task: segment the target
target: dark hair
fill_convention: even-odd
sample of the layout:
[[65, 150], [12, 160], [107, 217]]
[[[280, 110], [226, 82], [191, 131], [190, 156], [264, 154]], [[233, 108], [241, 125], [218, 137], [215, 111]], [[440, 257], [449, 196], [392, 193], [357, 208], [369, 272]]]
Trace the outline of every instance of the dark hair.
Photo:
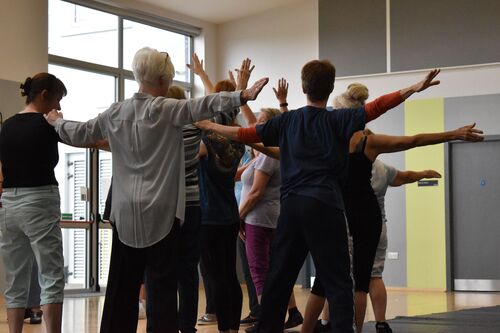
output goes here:
[[310, 100], [314, 102], [327, 100], [333, 90], [335, 79], [335, 67], [329, 60], [314, 60], [305, 64], [302, 69], [301, 76], [303, 89]]
[[64, 96], [67, 94], [67, 90], [65, 86], [62, 81], [55, 76], [48, 73], [43, 72], [35, 75], [33, 78], [29, 77], [20, 85], [21, 91], [21, 96], [26, 96], [26, 105], [34, 101], [35, 97], [39, 94], [44, 90], [47, 90], [49, 94], [49, 97], [60, 96]]
[[228, 91], [235, 91], [236, 87], [235, 87], [234, 83], [228, 80], [224, 80], [217, 82], [214, 88], [215, 92]]

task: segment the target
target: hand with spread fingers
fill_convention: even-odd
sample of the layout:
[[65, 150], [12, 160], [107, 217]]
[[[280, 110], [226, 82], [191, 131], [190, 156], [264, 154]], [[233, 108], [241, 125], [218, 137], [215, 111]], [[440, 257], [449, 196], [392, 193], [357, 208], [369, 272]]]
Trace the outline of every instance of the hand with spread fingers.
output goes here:
[[440, 84], [440, 80], [434, 80], [435, 77], [440, 73], [440, 69], [435, 69], [431, 71], [430, 71], [423, 80], [415, 84], [413, 88], [415, 92], [420, 92], [432, 86], [434, 86]]
[[430, 87], [441, 84], [439, 80], [434, 80], [439, 73], [440, 73], [440, 69], [434, 69], [428, 73], [424, 79], [414, 84], [407, 88], [400, 90], [401, 97], [405, 100], [409, 97], [414, 93], [423, 91]]
[[203, 67], [203, 60], [200, 60], [196, 53], [193, 53], [192, 58], [192, 62], [191, 64], [187, 64], [187, 67], [195, 74], [199, 76], [206, 72], [205, 71]]
[[287, 97], [289, 84], [288, 83], [285, 78], [281, 78], [280, 80], [279, 78], [277, 89], [273, 87], [273, 89], [274, 93], [280, 104], [287, 103]]
[[[248, 57], [242, 61], [240, 68], [241, 69], [236, 69], [237, 74], [236, 81], [236, 90], [242, 90], [247, 88], [248, 82], [252, 72], [255, 67], [251, 65], [251, 61]], [[232, 77], [233, 82], [234, 81], [234, 77], [231, 71], [230, 73], [230, 81]]]
[[259, 80], [255, 82], [253, 86], [244, 90], [242, 90], [241, 94], [241, 98], [242, 104], [246, 103], [246, 102], [251, 100], [255, 100], [259, 94], [262, 90], [264, 86], [268, 83], [269, 79], [269, 78], [266, 77]]
[[484, 141], [483, 131], [479, 129], [475, 128], [476, 123], [472, 123], [474, 124], [464, 126], [455, 130], [457, 137], [457, 139], [465, 141], [474, 142]]

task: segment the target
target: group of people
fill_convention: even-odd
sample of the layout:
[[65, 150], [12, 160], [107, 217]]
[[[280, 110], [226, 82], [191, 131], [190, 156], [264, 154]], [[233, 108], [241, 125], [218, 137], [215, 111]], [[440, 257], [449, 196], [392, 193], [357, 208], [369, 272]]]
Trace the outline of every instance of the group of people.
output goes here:
[[[361, 332], [369, 293], [376, 302], [377, 332], [391, 332], [385, 320], [385, 288], [381, 279], [386, 246], [383, 200], [387, 186], [397, 186], [423, 178], [440, 176], [433, 171], [401, 172], [376, 161], [378, 155], [456, 139], [480, 142], [483, 133], [472, 125], [448, 132], [408, 136], [389, 136], [371, 133], [364, 125], [415, 94], [437, 84], [438, 70], [432, 71], [420, 82], [367, 103], [368, 89], [360, 84], [352, 85], [328, 107], [328, 99], [334, 88], [335, 68], [328, 60], [314, 60], [305, 64], [301, 71], [302, 89], [307, 99], [307, 106], [288, 112], [288, 83], [282, 78], [274, 89], [280, 108], [262, 108], [257, 119], [246, 102], [256, 99], [270, 79], [262, 78], [248, 88], [248, 82], [253, 68], [249, 59], [244, 60], [236, 75], [213, 85], [196, 54], [188, 67], [203, 80], [207, 94], [202, 98], [186, 99], [183, 90], [172, 85], [175, 72], [169, 54], [145, 47], [135, 54], [132, 66], [140, 90], [129, 99], [115, 103], [97, 117], [86, 122], [64, 120], [58, 103], [66, 93], [65, 85], [52, 74], [41, 73], [27, 79], [21, 87], [27, 97], [25, 109], [6, 121], [0, 133], [0, 156], [3, 184], [2, 206], [0, 217], [0, 248], [6, 271], [7, 288], [5, 294], [10, 333], [21, 333], [28, 296], [27, 292], [33, 261], [38, 264], [42, 303], [47, 332], [60, 332], [64, 284], [59, 194], [54, 169], [58, 161], [58, 142], [80, 147], [106, 148], [112, 152], [113, 180], [111, 188], [109, 220], [113, 226], [113, 245], [100, 332], [136, 332], [139, 290], [145, 283], [147, 298], [147, 332], [195, 332], [198, 298], [198, 262], [220, 332], [238, 332], [241, 319], [242, 293], [236, 273], [237, 238], [243, 239], [251, 278], [261, 308], [248, 332], [276, 333], [303, 323], [293, 296], [293, 286], [306, 256], [309, 251], [316, 266], [317, 276], [304, 316], [302, 331]], [[241, 167], [240, 162], [246, 151], [245, 144], [252, 147], [253, 158]], [[239, 207], [235, 195], [235, 181], [241, 179], [243, 185]], [[244, 128], [236, 122], [239, 112], [246, 119]], [[329, 317], [316, 322], [324, 306]]]

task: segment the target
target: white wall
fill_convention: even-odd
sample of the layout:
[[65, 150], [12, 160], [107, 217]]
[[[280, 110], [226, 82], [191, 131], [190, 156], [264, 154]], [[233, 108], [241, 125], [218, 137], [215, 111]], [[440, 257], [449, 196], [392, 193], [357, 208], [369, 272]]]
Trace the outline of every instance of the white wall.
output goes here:
[[[452, 68], [443, 68], [437, 79], [441, 80], [441, 84], [413, 96], [412, 98], [425, 98], [470, 96], [500, 93], [500, 64], [485, 65], [467, 66]], [[361, 82], [367, 85], [370, 90], [370, 95], [374, 98], [382, 94], [401, 88], [405, 87], [423, 78], [428, 71], [417, 71], [364, 76], [337, 78], [334, 93], [340, 93], [346, 90], [347, 85], [353, 82]]]
[[278, 78], [285, 77], [290, 83], [288, 102], [292, 108], [302, 106], [305, 102], [305, 96], [302, 94], [300, 76], [301, 67], [308, 61], [318, 57], [318, 2], [308, 0], [292, 4], [286, 7], [276, 9], [257, 15], [219, 25], [217, 31], [218, 42], [217, 47], [217, 80], [226, 78], [228, 69], [237, 68], [245, 57], [249, 57], [256, 66], [251, 81], [266, 76], [270, 77], [270, 82], [256, 102], [252, 102], [251, 106], [256, 112], [261, 107], [277, 107], [277, 102], [270, 86], [276, 86]]
[[0, 59], [0, 79], [4, 79], [14, 81], [23, 81], [26, 77], [31, 76], [35, 73], [43, 71], [47, 71], [48, 61], [47, 48], [48, 50], [47, 13], [48, 9], [47, 0], [18, 0], [14, 1], [6, 0], [0, 0], [0, 42], [1, 46]]

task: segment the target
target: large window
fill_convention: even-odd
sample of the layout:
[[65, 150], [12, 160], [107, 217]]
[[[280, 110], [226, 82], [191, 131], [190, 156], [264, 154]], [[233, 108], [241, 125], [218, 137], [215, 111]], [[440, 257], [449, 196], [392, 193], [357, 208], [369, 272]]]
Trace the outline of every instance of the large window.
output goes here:
[[[60, 102], [65, 119], [84, 121], [91, 119], [107, 109], [112, 103], [131, 97], [138, 87], [131, 71], [132, 58], [137, 50], [145, 46], [168, 52], [176, 69], [174, 83], [182, 86], [189, 91], [192, 85], [192, 75], [185, 65], [191, 59], [193, 32], [183, 32], [178, 29], [166, 28], [156, 16], [149, 21], [147, 15], [136, 13], [137, 18], [104, 5], [99, 2], [77, 0], [73, 1], [49, 0], [49, 71], [61, 79], [67, 87], [68, 95]], [[110, 152], [97, 151], [60, 144], [59, 149], [60, 161], [56, 169], [56, 176], [60, 185], [61, 197], [61, 211], [65, 220], [63, 224], [63, 242], [65, 261], [66, 289], [89, 289], [96, 290], [107, 283], [112, 236], [110, 226], [100, 222], [112, 175], [112, 156]], [[168, 27], [172, 26], [172, 22], [168, 21]]]
[[119, 20], [117, 16], [66, 2], [57, 0], [49, 0], [49, 54], [115, 67], [118, 67], [118, 30]]

